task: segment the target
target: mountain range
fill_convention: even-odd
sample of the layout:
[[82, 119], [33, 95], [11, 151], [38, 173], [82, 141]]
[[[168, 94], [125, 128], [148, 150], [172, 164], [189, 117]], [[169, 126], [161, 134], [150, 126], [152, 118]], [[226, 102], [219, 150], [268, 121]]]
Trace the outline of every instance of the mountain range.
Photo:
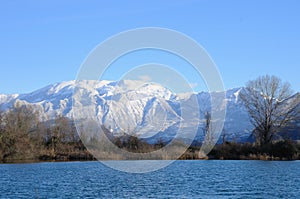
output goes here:
[[[177, 94], [159, 84], [142, 82], [137, 80], [108, 81], [104, 80], [98, 81], [80, 81], [79, 83], [74, 80], [50, 85], [30, 93], [26, 94], [0, 94], [0, 109], [5, 111], [11, 108], [17, 103], [24, 105], [30, 105], [40, 113], [40, 120], [45, 121], [50, 120], [60, 115], [76, 120], [79, 119], [83, 120], [89, 115], [95, 116], [100, 124], [104, 126], [113, 134], [118, 135], [125, 132], [137, 135], [141, 138], [152, 140], [162, 139], [167, 140], [171, 140], [179, 129], [186, 133], [186, 137], [189, 138], [189, 132], [195, 131], [195, 140], [202, 141], [204, 136], [205, 114], [211, 111], [211, 97], [214, 93], [203, 92], [195, 93], [181, 93]], [[228, 89], [225, 94], [226, 110], [226, 117], [223, 130], [226, 140], [244, 141], [248, 139], [253, 129], [249, 116], [239, 96], [243, 88]], [[184, 113], [185, 115], [185, 122], [181, 122]], [[184, 105], [185, 110], [181, 109]]]

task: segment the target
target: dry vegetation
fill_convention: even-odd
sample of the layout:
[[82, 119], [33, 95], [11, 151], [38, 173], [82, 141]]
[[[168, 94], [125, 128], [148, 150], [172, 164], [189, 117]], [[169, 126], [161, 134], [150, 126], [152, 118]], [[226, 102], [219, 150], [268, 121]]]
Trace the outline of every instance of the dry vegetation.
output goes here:
[[[299, 159], [300, 144], [289, 140], [272, 142], [262, 146], [249, 143], [240, 144], [232, 142], [226, 142], [215, 146], [213, 150], [207, 156], [200, 153], [201, 145], [191, 146], [186, 150], [187, 146], [179, 140], [173, 141], [172, 147], [161, 140], [154, 144], [150, 144], [144, 140], [141, 140], [134, 136], [128, 136], [114, 137], [109, 135], [109, 131], [104, 128], [105, 136], [109, 138], [111, 142], [103, 142], [103, 139], [92, 137], [88, 140], [84, 140], [85, 146], [77, 134], [73, 122], [67, 118], [59, 116], [55, 120], [44, 123], [39, 122], [37, 113], [30, 107], [17, 105], [13, 110], [1, 115], [0, 150], [0, 162], [57, 161], [84, 160], [95, 160], [94, 155], [97, 159], [108, 160], [143, 159], [252, 159], [275, 160], [288, 160]], [[89, 151], [86, 149], [85, 145], [88, 147]]]

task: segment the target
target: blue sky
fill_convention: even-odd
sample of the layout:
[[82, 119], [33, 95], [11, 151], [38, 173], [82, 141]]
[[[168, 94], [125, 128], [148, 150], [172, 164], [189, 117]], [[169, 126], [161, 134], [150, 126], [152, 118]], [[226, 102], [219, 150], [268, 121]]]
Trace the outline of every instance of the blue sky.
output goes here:
[[[101, 42], [113, 35], [129, 29], [144, 27], [160, 27], [172, 29], [183, 33], [191, 37], [204, 47], [217, 65], [222, 76], [226, 88], [231, 88], [243, 86], [249, 80], [265, 74], [275, 75], [290, 83], [295, 91], [300, 91], [300, 80], [299, 76], [300, 56], [300, 5], [299, 1], [266, 1], [237, 1], [189, 0], [183, 1], [179, 0], [151, 1], [142, 0], [130, 1], [60, 1], [19, 1], [0, 1], [0, 65], [1, 69], [0, 88], [0, 93], [24, 93], [32, 91], [52, 83], [75, 79], [80, 66], [83, 61], [92, 49]], [[195, 90], [204, 90], [203, 82], [191, 73], [186, 72], [187, 78], [195, 86]], [[116, 67], [107, 78], [118, 78], [120, 66]], [[120, 65], [136, 63], [134, 55], [131, 61], [120, 62]], [[177, 58], [173, 58], [168, 64], [174, 64]], [[138, 63], [152, 61], [146, 59]], [[157, 55], [157, 59], [165, 55]], [[177, 61], [178, 68], [181, 62]]]

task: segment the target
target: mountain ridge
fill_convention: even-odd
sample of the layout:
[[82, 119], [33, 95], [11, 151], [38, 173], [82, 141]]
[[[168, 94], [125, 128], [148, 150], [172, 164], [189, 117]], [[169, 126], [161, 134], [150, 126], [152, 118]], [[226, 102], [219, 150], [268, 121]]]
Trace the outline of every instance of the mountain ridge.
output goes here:
[[[62, 115], [72, 119], [74, 115], [74, 108], [81, 108], [87, 112], [80, 113], [83, 119], [85, 114], [95, 113], [99, 122], [107, 128], [113, 133], [117, 134], [120, 132], [132, 132], [136, 133], [142, 138], [149, 138], [156, 134], [166, 140], [171, 139], [175, 131], [182, 127], [184, 131], [188, 132], [197, 125], [196, 139], [203, 140], [204, 116], [205, 112], [210, 111], [211, 107], [210, 97], [212, 93], [205, 92], [193, 93], [181, 93], [177, 94], [158, 84], [144, 82], [135, 80], [109, 81], [105, 80], [99, 81], [83, 81], [79, 83], [74, 80], [51, 84], [42, 88], [26, 94], [0, 94], [0, 109], [5, 111], [13, 107], [15, 103], [33, 106], [41, 115], [41, 120], [47, 120], [52, 119], [58, 115]], [[250, 121], [249, 116], [239, 97], [242, 87], [227, 90], [225, 95], [226, 107], [226, 119], [224, 125], [224, 130], [229, 140], [246, 140], [250, 135], [253, 127]], [[189, 123], [180, 128], [181, 105], [186, 102], [194, 96], [199, 105], [197, 106], [188, 107], [191, 115]], [[77, 100], [74, 96], [80, 91], [76, 88], [79, 84], [82, 88], [80, 95], [85, 97]]]

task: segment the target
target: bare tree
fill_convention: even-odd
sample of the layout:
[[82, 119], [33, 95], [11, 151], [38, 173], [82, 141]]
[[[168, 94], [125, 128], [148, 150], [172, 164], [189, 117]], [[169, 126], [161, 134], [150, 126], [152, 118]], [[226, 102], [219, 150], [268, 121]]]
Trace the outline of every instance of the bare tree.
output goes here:
[[225, 144], [226, 140], [226, 137], [227, 135], [225, 127], [224, 127], [221, 134], [222, 142], [222, 144]]
[[13, 141], [7, 132], [5, 128], [4, 121], [4, 115], [0, 110], [0, 161], [4, 161], [7, 156], [11, 155], [14, 151], [11, 146], [11, 145], [13, 142]]
[[212, 130], [211, 117], [210, 111], [209, 113], [208, 111], [204, 113], [205, 125], [203, 129], [204, 133], [204, 142], [206, 142], [209, 146], [212, 142], [213, 136]]
[[251, 122], [255, 128], [254, 133], [256, 140], [259, 145], [263, 145], [269, 143], [273, 139], [274, 135], [280, 131], [284, 127], [290, 125], [291, 121], [295, 120], [299, 115], [299, 109], [298, 112], [296, 108], [299, 104], [300, 100], [300, 95], [296, 95], [292, 97], [292, 92], [289, 83], [285, 82], [283, 83], [278, 77], [266, 75], [257, 78], [257, 79], [250, 81], [246, 84], [246, 87], [243, 91], [240, 96], [251, 118]]
[[74, 142], [73, 141], [73, 131], [72, 131], [69, 119], [61, 115], [57, 115], [55, 119], [54, 124], [50, 130], [49, 140], [51, 147], [51, 155], [52, 157], [56, 157], [58, 153], [65, 153], [70, 150], [68, 148], [68, 143]]
[[37, 114], [31, 106], [27, 105], [22, 105], [18, 102], [13, 106], [15, 107], [4, 114], [1, 122], [4, 126], [0, 141], [1, 142], [2, 160], [9, 156], [22, 159], [31, 158], [35, 155], [34, 144], [32, 141], [36, 135], [36, 126], [38, 119]]

